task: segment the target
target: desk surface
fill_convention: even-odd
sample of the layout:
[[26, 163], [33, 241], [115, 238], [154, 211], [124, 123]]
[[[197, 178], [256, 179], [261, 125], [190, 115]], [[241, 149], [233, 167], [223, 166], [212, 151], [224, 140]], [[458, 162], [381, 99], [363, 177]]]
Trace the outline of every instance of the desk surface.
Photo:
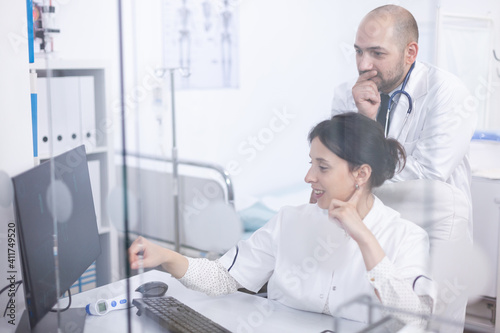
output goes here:
[[[166, 273], [158, 271], [149, 271], [142, 275], [132, 277], [130, 281], [132, 290], [143, 283], [150, 281], [162, 281], [168, 284], [169, 288], [166, 295], [173, 296], [204, 315], [234, 332], [313, 332], [318, 333], [328, 329], [333, 329], [334, 321], [333, 317], [325, 315], [295, 310], [264, 298], [239, 292], [225, 296], [213, 297], [187, 289], [179, 282]], [[108, 332], [125, 332], [127, 327], [126, 310], [114, 311], [102, 317], [88, 317], [86, 321], [85, 332], [96, 332], [104, 329]], [[99, 288], [75, 296], [73, 302], [75, 307], [87, 305], [89, 301], [118, 295], [124, 293], [126, 281], [121, 281]], [[133, 332], [152, 332], [159, 329], [158, 325], [147, 318], [143, 318], [136, 315], [136, 308], [131, 308], [131, 321]]]
[[[153, 281], [162, 281], [168, 284], [169, 288], [166, 295], [175, 297], [189, 306], [233, 332], [244, 333], [259, 332], [308, 332], [319, 333], [325, 330], [333, 330], [334, 324], [334, 318], [330, 316], [321, 314], [296, 310], [264, 298], [239, 292], [225, 296], [213, 297], [186, 288], [179, 282], [168, 274], [160, 271], [153, 270], [130, 278], [131, 290], [146, 282]], [[113, 332], [120, 333], [127, 332], [127, 310], [114, 310], [103, 316], [87, 316], [85, 323], [85, 332]], [[117, 282], [78, 294], [73, 296], [72, 307], [84, 307], [89, 303], [94, 302], [99, 299], [109, 299], [125, 293], [126, 287], [126, 279]], [[160, 327], [149, 318], [136, 316], [136, 307], [130, 308], [132, 332], [161, 332]], [[364, 327], [362, 324], [344, 320], [341, 324], [344, 332], [354, 332], [360, 330]]]

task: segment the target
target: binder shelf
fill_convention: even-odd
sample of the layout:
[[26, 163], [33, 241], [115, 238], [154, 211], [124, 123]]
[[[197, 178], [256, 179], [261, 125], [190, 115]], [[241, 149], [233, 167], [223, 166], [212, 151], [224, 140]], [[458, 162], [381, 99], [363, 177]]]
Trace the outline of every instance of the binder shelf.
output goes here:
[[105, 202], [111, 185], [110, 181], [115, 179], [113, 174], [112, 134], [108, 125], [110, 115], [107, 111], [107, 105], [109, 88], [109, 64], [99, 61], [75, 61], [49, 60], [40, 58], [30, 67], [37, 72], [36, 90], [37, 94], [38, 146], [39, 158], [41, 162], [84, 143], [87, 153], [92, 189], [101, 241], [102, 253], [96, 264], [96, 281], [98, 286], [110, 283], [112, 273], [116, 268], [117, 251], [113, 250], [113, 244], [116, 236], [110, 227]]

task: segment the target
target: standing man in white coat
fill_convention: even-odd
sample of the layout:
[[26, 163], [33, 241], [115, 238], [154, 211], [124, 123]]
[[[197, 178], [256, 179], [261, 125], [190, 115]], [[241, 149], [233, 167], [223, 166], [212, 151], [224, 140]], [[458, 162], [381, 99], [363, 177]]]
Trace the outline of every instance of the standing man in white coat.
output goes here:
[[[428, 179], [446, 182], [458, 188], [464, 195], [455, 199], [469, 206], [468, 238], [472, 243], [472, 229], [471, 174], [468, 153], [476, 122], [475, 101], [461, 81], [451, 74], [430, 65], [416, 60], [419, 48], [418, 43], [418, 26], [412, 14], [404, 8], [394, 5], [387, 5], [375, 9], [366, 15], [359, 25], [354, 46], [359, 77], [354, 81], [341, 85], [335, 90], [332, 108], [333, 115], [350, 111], [355, 111], [379, 122], [383, 127], [387, 136], [398, 140], [405, 148], [407, 159], [404, 169], [389, 181], [401, 181], [417, 179]], [[467, 298], [462, 297], [454, 301], [438, 296], [439, 300], [448, 304], [443, 316], [454, 321], [464, 322]], [[460, 327], [443, 327], [441, 332], [461, 332]]]
[[[340, 86], [335, 90], [332, 108], [333, 115], [350, 111], [359, 112], [381, 123], [389, 137], [397, 139], [405, 148], [407, 155], [406, 167], [391, 180], [398, 181], [417, 179], [429, 179], [438, 180], [451, 184], [462, 191], [471, 208], [471, 196], [470, 191], [471, 173], [468, 155], [470, 141], [475, 130], [476, 118], [474, 101], [464, 84], [452, 74], [416, 60], [418, 52], [418, 26], [412, 14], [404, 8], [394, 5], [386, 5], [375, 9], [366, 15], [359, 26], [354, 45], [359, 76], [356, 82], [347, 83]], [[472, 241], [472, 218], [469, 222], [469, 236]], [[389, 100], [391, 105], [387, 112]]]

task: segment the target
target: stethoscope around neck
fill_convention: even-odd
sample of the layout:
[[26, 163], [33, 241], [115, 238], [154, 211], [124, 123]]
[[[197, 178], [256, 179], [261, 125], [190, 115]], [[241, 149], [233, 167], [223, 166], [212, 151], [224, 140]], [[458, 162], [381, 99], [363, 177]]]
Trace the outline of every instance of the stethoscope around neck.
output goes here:
[[404, 90], [408, 81], [411, 73], [415, 66], [415, 61], [411, 66], [402, 83], [401, 89], [394, 91], [391, 95], [388, 104], [388, 109], [386, 114], [385, 129], [384, 131], [386, 139], [388, 135], [388, 127], [391, 109], [392, 108], [393, 100], [398, 94], [404, 94], [408, 99], [409, 104], [404, 121], [401, 127], [400, 133], [399, 133], [397, 139], [401, 134], [402, 130], [407, 122], [408, 118], [412, 111], [413, 106], [412, 99], [409, 93]]

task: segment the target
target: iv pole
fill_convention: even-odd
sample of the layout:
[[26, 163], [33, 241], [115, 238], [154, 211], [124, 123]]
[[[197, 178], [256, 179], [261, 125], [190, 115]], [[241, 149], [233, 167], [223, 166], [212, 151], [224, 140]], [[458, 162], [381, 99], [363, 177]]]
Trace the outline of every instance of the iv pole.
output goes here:
[[180, 247], [180, 227], [179, 204], [179, 190], [178, 161], [178, 154], [176, 138], [176, 122], [175, 117], [176, 113], [175, 108], [175, 96], [174, 75], [177, 70], [184, 77], [188, 77], [190, 74], [186, 68], [178, 67], [172, 68], [160, 68], [156, 70], [156, 75], [161, 78], [163, 78], [167, 70], [170, 74], [171, 98], [172, 120], [172, 163], [173, 167], [172, 178], [172, 188], [174, 204], [174, 233], [175, 251], [179, 253]]

